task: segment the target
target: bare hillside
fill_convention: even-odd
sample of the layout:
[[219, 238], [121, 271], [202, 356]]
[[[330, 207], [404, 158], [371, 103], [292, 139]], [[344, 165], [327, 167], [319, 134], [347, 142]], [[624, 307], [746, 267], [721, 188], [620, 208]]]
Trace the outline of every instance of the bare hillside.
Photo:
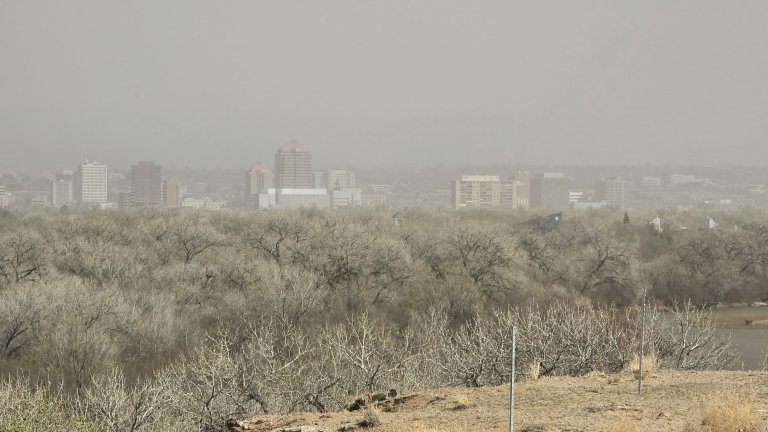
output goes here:
[[[657, 371], [646, 379], [642, 397], [637, 395], [637, 381], [628, 373], [614, 375], [594, 374], [580, 378], [556, 377], [518, 384], [517, 389], [515, 426], [517, 431], [671, 431], [698, 430], [706, 405], [728, 394], [753, 396], [756, 403], [750, 410], [763, 420], [757, 431], [768, 431], [768, 372], [697, 372]], [[480, 388], [443, 388], [412, 395], [406, 395], [378, 404], [368, 415], [364, 410], [323, 414], [307, 413], [290, 416], [261, 416], [238, 422], [231, 430], [300, 432], [341, 431], [365, 429], [365, 418], [377, 417], [379, 424], [366, 429], [384, 432], [407, 431], [462, 431], [507, 431], [508, 386]]]

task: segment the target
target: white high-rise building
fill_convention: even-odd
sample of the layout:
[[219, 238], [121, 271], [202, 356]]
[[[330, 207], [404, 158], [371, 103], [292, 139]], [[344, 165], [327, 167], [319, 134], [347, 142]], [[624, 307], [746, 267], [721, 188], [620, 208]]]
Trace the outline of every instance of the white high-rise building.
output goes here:
[[108, 203], [108, 170], [106, 165], [95, 162], [86, 161], [79, 166], [74, 178], [74, 195], [75, 201], [82, 203]]

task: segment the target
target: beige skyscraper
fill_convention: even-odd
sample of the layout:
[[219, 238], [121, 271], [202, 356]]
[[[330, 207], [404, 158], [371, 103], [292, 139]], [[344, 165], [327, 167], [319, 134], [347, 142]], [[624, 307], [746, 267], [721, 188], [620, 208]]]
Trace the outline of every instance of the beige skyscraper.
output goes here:
[[304, 146], [294, 141], [292, 141], [280, 147], [275, 156], [275, 187], [278, 189], [314, 189], [314, 174], [312, 168], [312, 160], [311, 155]]
[[163, 181], [163, 202], [166, 207], [176, 208], [177, 207], [181, 207], [182, 198], [182, 193], [181, 184], [179, 180], [175, 178], [165, 178]]
[[131, 192], [130, 201], [132, 205], [136, 207], [149, 206], [156, 206], [162, 204], [162, 186], [161, 167], [153, 162], [143, 161], [131, 166], [131, 184], [130, 182]]

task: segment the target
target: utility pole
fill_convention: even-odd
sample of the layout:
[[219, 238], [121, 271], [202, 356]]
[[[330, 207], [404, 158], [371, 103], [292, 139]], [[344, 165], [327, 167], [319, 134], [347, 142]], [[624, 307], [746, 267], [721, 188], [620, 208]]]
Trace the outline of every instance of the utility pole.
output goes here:
[[515, 394], [515, 373], [516, 341], [516, 328], [514, 325], [512, 328], [512, 336], [511, 359], [511, 367], [510, 390], [509, 403], [510, 401], [509, 423], [508, 432], [514, 432], [514, 416]]

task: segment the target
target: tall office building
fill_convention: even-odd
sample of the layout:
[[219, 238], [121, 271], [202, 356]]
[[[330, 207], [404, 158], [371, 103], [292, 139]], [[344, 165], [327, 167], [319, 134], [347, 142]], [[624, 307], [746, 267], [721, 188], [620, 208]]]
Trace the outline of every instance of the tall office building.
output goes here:
[[545, 209], [560, 210], [569, 208], [570, 202], [570, 179], [561, 173], [545, 173], [534, 176], [531, 180], [531, 185], [530, 189], [531, 195], [531, 207]]
[[164, 178], [162, 185], [163, 185], [162, 190], [163, 202], [166, 207], [176, 208], [181, 206], [183, 195], [180, 181], [176, 178]]
[[625, 182], [617, 178], [613, 177], [614, 178], [608, 178], [597, 181], [595, 190], [596, 194], [596, 199], [599, 201], [605, 201], [609, 207], [620, 209], [624, 208], [625, 204]]
[[161, 167], [154, 162], [142, 161], [131, 167], [130, 192], [130, 204], [135, 207], [152, 206], [159, 206], [162, 202], [162, 184]]
[[305, 147], [294, 140], [280, 147], [275, 156], [275, 185], [277, 189], [313, 189], [315, 185], [311, 154]]
[[267, 168], [258, 162], [248, 170], [245, 175], [245, 191], [246, 207], [250, 209], [259, 208], [258, 201], [259, 194], [267, 194], [269, 189], [274, 188], [274, 177], [272, 172]]
[[108, 170], [106, 165], [95, 162], [86, 161], [78, 167], [74, 177], [74, 200], [81, 203], [108, 203]]

